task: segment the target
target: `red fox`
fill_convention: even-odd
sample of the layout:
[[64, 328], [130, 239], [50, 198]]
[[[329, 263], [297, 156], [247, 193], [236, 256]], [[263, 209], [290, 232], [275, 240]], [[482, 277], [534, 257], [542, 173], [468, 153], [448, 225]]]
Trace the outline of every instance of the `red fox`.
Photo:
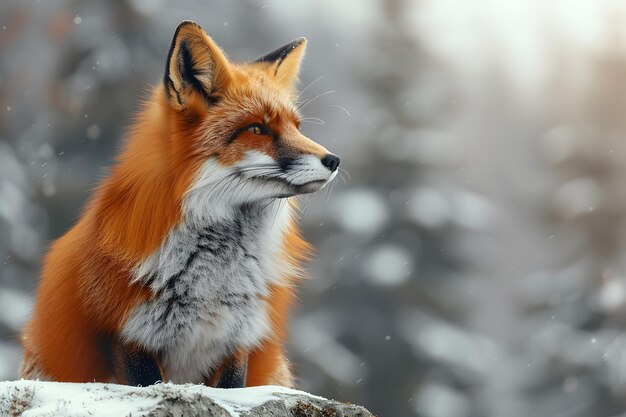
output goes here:
[[54, 242], [45, 259], [32, 317], [22, 335], [24, 354], [20, 370], [20, 377], [73, 382], [113, 382], [145, 386], [160, 381], [198, 383], [225, 388], [271, 384], [293, 386], [293, 379], [284, 350], [287, 315], [294, 296], [293, 284], [301, 275], [301, 263], [309, 254], [309, 245], [302, 239], [294, 218], [294, 196], [317, 191], [331, 181], [337, 173], [339, 158], [300, 133], [296, 86], [306, 38], [300, 38], [255, 61], [241, 64], [232, 63], [198, 24], [187, 21], [178, 25], [169, 51], [163, 84], [155, 88], [129, 133], [125, 146], [108, 176], [101, 182], [76, 225]]

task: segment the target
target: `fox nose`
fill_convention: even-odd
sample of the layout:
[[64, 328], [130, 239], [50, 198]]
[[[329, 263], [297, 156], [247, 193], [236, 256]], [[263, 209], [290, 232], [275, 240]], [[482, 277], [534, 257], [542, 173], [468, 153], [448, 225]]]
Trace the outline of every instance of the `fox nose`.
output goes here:
[[340, 158], [337, 156], [333, 154], [328, 154], [323, 158], [321, 159], [321, 163], [326, 167], [332, 172], [334, 172], [338, 167], [340, 163]]

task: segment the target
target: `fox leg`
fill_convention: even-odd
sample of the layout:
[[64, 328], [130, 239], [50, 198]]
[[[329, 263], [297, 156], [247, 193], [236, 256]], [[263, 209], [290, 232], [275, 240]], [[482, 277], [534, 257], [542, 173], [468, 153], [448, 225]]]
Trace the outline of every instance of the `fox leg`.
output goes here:
[[[292, 388], [294, 387], [294, 378], [285, 351], [283, 342], [286, 338], [287, 320], [289, 307], [292, 303], [294, 296], [293, 288], [288, 285], [275, 285], [270, 288], [270, 296], [268, 303], [272, 329], [272, 337], [267, 338], [257, 347], [250, 352], [246, 386], [277, 385]], [[299, 241], [296, 235], [291, 235], [292, 240], [288, 240], [289, 244], [297, 248], [305, 248], [302, 241]]]
[[267, 340], [250, 354], [249, 369], [247, 380], [247, 386], [272, 385], [277, 385], [292, 388], [294, 387], [294, 378], [282, 345], [276, 341], [272, 340]]
[[[78, 318], [67, 319], [63, 317], [59, 318], [50, 313], [48, 323], [41, 320], [33, 320], [26, 325], [21, 337], [23, 355], [19, 370], [19, 376], [23, 378], [65, 382], [109, 382], [113, 374], [112, 364], [110, 360], [111, 352], [111, 346], [107, 339], [97, 335]], [[58, 312], [59, 308], [53, 312]]]
[[222, 366], [218, 382], [217, 383], [217, 388], [243, 388], [245, 384], [247, 372], [248, 360], [249, 352], [239, 352], [234, 357], [229, 360]]
[[20, 378], [32, 380], [38, 380], [47, 381], [52, 379], [45, 375], [38, 360], [25, 348], [23, 352], [22, 360], [21, 361], [18, 372], [18, 377]]
[[278, 361], [277, 366], [271, 374], [268, 380], [268, 384], [282, 386], [292, 388], [295, 386], [294, 377], [288, 363], [288, 360], [283, 353]]
[[132, 386], [148, 386], [162, 380], [161, 372], [154, 355], [136, 346], [125, 344], [119, 344], [116, 355], [118, 364], [117, 368], [118, 380]]

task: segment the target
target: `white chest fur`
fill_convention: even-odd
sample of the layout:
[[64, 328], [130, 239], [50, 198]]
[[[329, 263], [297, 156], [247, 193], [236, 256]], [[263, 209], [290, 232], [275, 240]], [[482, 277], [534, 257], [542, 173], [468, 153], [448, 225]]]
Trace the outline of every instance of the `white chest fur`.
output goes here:
[[123, 329], [122, 335], [125, 340], [135, 342], [160, 355], [164, 369], [164, 379], [179, 383], [199, 383], [215, 369], [225, 357], [240, 347], [253, 348], [269, 335], [269, 320], [266, 300], [269, 284], [276, 283], [280, 276], [275, 259], [282, 243], [282, 236], [290, 215], [287, 200], [279, 200], [269, 205], [255, 205], [233, 210], [232, 214], [217, 220], [186, 222], [171, 231], [164, 244], [137, 268], [137, 279], [149, 286], [156, 297], [136, 307]]

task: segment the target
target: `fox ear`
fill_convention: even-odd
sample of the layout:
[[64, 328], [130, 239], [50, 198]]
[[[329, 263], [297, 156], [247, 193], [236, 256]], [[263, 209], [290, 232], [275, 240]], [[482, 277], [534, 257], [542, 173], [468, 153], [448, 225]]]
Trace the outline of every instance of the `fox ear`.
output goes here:
[[254, 61], [260, 64], [266, 65], [269, 72], [283, 86], [290, 89], [294, 88], [298, 80], [300, 66], [307, 42], [306, 38], [302, 37], [297, 40], [279, 48], [276, 50]]
[[225, 89], [231, 78], [231, 72], [229, 63], [223, 52], [198, 24], [190, 21], [184, 21], [177, 28], [174, 35], [168, 57], [164, 79], [165, 90], [173, 107], [183, 110], [188, 105], [193, 94], [197, 94], [210, 104], [217, 100], [216, 94]]

